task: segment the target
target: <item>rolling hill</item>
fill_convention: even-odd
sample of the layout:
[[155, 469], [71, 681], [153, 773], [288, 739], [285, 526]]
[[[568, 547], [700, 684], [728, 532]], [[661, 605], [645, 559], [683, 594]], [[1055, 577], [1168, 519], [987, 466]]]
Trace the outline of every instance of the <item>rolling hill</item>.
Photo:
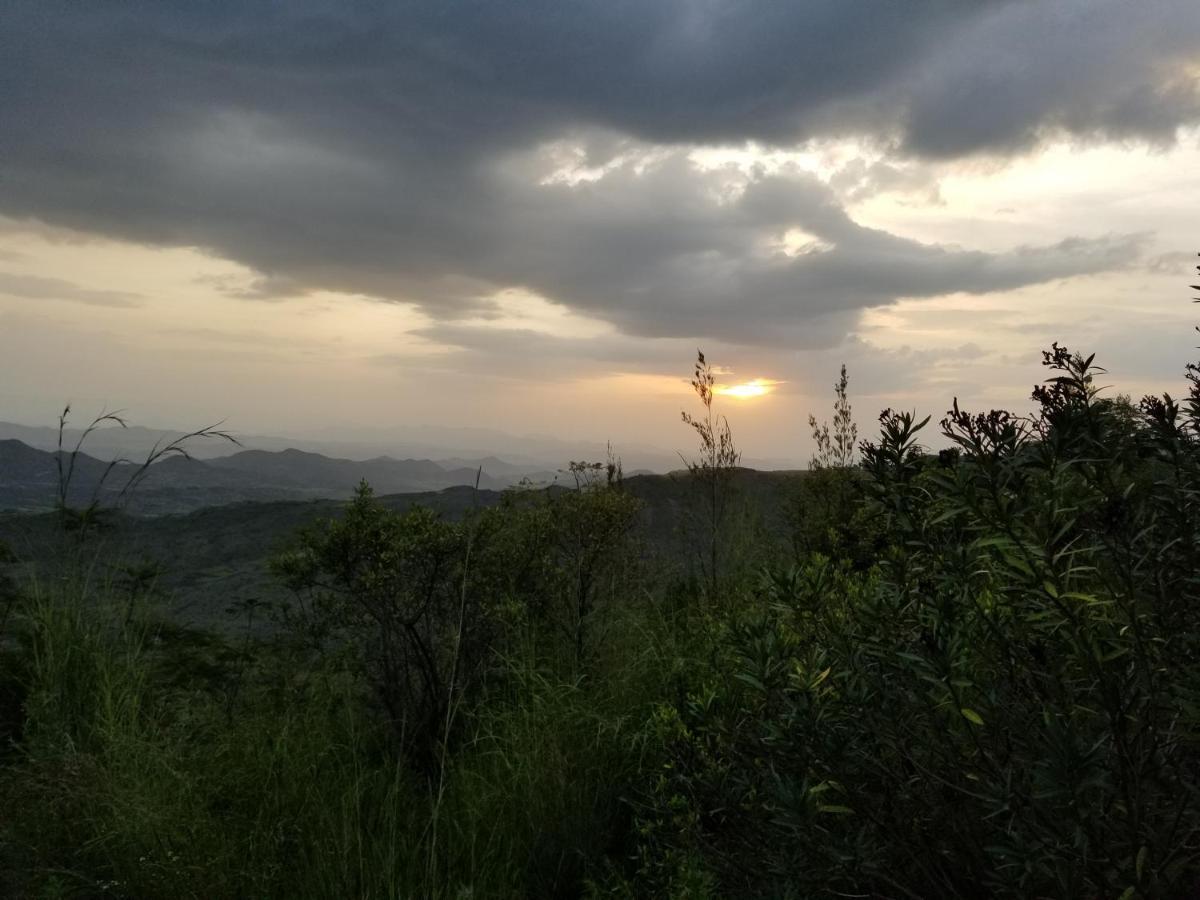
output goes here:
[[[478, 474], [480, 488], [501, 489], [516, 481], [521, 470], [499, 466], [499, 474], [457, 464], [449, 468], [427, 459], [393, 459], [385, 456], [363, 461], [334, 458], [290, 448], [282, 451], [246, 450], [227, 456], [202, 460], [173, 455], [152, 465], [136, 489], [123, 502], [129, 511], [143, 515], [166, 515], [233, 503], [346, 498], [364, 478], [381, 494], [432, 492], [459, 485], [474, 486]], [[17, 439], [0, 440], [0, 510], [31, 512], [53, 509], [59, 492], [60, 465], [64, 477], [69, 474], [68, 504], [81, 507], [96, 499], [103, 505], [114, 505], [139, 467], [129, 462], [110, 463], [82, 452], [75, 456], [73, 470], [69, 454], [36, 449]]]

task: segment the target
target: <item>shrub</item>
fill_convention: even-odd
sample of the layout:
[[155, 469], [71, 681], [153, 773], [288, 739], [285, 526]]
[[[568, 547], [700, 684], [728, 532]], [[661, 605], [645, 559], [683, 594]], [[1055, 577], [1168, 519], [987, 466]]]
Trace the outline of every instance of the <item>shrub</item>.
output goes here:
[[472, 681], [482, 662], [489, 624], [466, 585], [471, 535], [466, 527], [442, 521], [428, 509], [416, 507], [405, 513], [394, 513], [375, 502], [370, 489], [364, 482], [340, 519], [329, 520], [302, 533], [296, 547], [275, 559], [273, 568], [295, 594], [295, 602], [284, 609], [288, 625], [325, 658], [338, 657], [365, 680], [404, 749], [421, 772], [434, 773], [453, 697]]
[[815, 891], [917, 896], [1185, 896], [1199, 884], [1200, 607], [1195, 576], [1200, 435], [1191, 416], [1168, 398], [1145, 401], [1138, 415], [1097, 395], [1094, 363], [1056, 346], [1045, 355], [1051, 377], [1033, 393], [1040, 411], [1028, 419], [1000, 411], [971, 415], [954, 406], [941, 426], [954, 451], [931, 458], [916, 444], [922, 426], [911, 415], [884, 412], [879, 442], [863, 447], [872, 514], [887, 525], [890, 546], [875, 574], [849, 575], [841, 565], [818, 559], [764, 584], [762, 606], [738, 613], [723, 636], [716, 674], [696, 673], [687, 699], [663, 713], [676, 725], [670, 773], [652, 794], [658, 838], [678, 858], [701, 859], [724, 894], [805, 896]]

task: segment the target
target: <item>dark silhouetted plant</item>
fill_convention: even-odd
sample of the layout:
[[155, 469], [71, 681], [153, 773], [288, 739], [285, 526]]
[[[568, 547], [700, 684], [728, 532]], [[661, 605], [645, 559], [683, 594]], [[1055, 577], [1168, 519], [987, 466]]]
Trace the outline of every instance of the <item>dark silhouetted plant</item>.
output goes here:
[[857, 425], [853, 421], [852, 408], [847, 396], [848, 380], [846, 365], [842, 364], [838, 382], [834, 384], [835, 398], [832, 430], [829, 421], [819, 425], [815, 415], [810, 414], [808, 421], [815, 447], [814, 454], [810, 462], [810, 469], [831, 468], [845, 468], [854, 465], [858, 439]]
[[688, 471], [699, 489], [703, 514], [703, 547], [697, 547], [701, 571], [704, 577], [709, 598], [714, 600], [720, 586], [722, 551], [722, 531], [729, 501], [730, 483], [741, 456], [734, 443], [727, 419], [713, 411], [716, 384], [715, 373], [699, 349], [691, 383], [704, 411], [697, 417], [685, 411], [681, 413], [683, 422], [692, 428], [699, 440], [699, 452], [694, 460], [683, 459]]
[[793, 547], [798, 557], [814, 552], [847, 559], [859, 567], [870, 566], [881, 542], [881, 529], [863, 507], [865, 479], [861, 470], [855, 465], [857, 433], [847, 392], [848, 376], [843, 363], [838, 382], [834, 384], [835, 399], [833, 424], [818, 425], [815, 415], [808, 416], [815, 448], [807, 473], [797, 480], [789, 498], [787, 511]]
[[[122, 428], [128, 427], [121, 411], [100, 413], [82, 431], [73, 448], [68, 451], [64, 447], [65, 432], [72, 408], [67, 403], [59, 417], [56, 460], [58, 481], [57, 510], [64, 529], [76, 533], [82, 538], [91, 530], [102, 526], [105, 512], [121, 508], [133, 494], [138, 486], [151, 472], [154, 464], [173, 456], [189, 459], [188, 444], [196, 439], [215, 438], [240, 446], [240, 442], [231, 434], [221, 429], [221, 422], [201, 428], [168, 441], [162, 439], [155, 443], [142, 462], [136, 464], [125, 458], [115, 458], [108, 462], [93, 487], [90, 497], [83, 507], [75, 507], [70, 502], [70, 491], [79, 457], [88, 438], [94, 431], [107, 423]], [[120, 487], [106, 491], [109, 479], [116, 471], [126, 476]]]
[[625, 567], [621, 564], [629, 550], [627, 539], [638, 515], [639, 503], [622, 489], [622, 482], [616, 477], [620, 472], [620, 463], [593, 464], [596, 472], [605, 472], [608, 480], [581, 485], [578, 489], [555, 499], [553, 505], [557, 543], [563, 567], [571, 586], [569, 590], [571, 600], [559, 625], [572, 643], [577, 666], [583, 662], [588, 629], [597, 605], [602, 583], [607, 580], [611, 592], [619, 583]]

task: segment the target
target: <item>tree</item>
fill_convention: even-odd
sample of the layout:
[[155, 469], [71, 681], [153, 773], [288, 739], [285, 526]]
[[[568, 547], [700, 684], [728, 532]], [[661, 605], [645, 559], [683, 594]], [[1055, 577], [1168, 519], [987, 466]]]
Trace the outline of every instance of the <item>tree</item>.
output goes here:
[[624, 490], [618, 477], [621, 469], [619, 460], [614, 461], [610, 451], [608, 464], [572, 463], [572, 467], [583, 466], [583, 471], [606, 474], [606, 479], [589, 481], [555, 499], [552, 506], [558, 548], [564, 573], [567, 577], [569, 601], [560, 625], [572, 645], [577, 666], [583, 661], [589, 625], [601, 594], [600, 588], [605, 579], [614, 584], [618, 580], [628, 535], [635, 523], [639, 507], [639, 502]]
[[918, 441], [930, 419], [885, 409], [876, 441], [862, 446], [862, 469], [819, 469], [814, 476], [852, 476], [867, 483], [869, 520], [886, 527], [886, 542], [865, 573], [819, 555], [764, 580], [762, 602], [729, 611], [716, 649], [697, 664], [660, 718], [669, 757], [653, 790], [655, 811], [642, 828], [654, 877], [674, 887], [701, 866], [720, 896], [1089, 897], [1164, 898], [1196, 895], [1200, 838], [1200, 705], [1200, 427], [1171, 396], [1145, 398], [1136, 413], [1099, 395], [1095, 361], [1056, 345], [1043, 356], [1048, 375], [1032, 395], [1038, 407], [1030, 417], [997, 410], [970, 414], [955, 402], [940, 427], [955, 453], [928, 454]]
[[[343, 657], [363, 676], [397, 735], [400, 744], [418, 770], [430, 775], [438, 770], [438, 751], [446, 737], [447, 709], [476, 672], [487, 643], [487, 618], [479, 613], [477, 601], [466, 590], [469, 533], [464, 525], [442, 521], [431, 510], [418, 506], [399, 514], [379, 504], [364, 481], [341, 519], [330, 520], [301, 532], [295, 546], [272, 561], [273, 570], [295, 594], [295, 601], [283, 608], [287, 623], [319, 653]], [[471, 600], [470, 615], [459, 616], [460, 605]]]

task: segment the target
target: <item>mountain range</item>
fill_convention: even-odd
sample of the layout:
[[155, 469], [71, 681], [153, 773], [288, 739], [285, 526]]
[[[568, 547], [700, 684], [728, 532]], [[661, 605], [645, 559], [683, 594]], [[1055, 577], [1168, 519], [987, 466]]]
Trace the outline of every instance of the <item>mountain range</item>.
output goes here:
[[95, 499], [106, 505], [119, 504], [140, 515], [161, 515], [238, 502], [346, 498], [364, 478], [379, 494], [411, 494], [479, 484], [480, 489], [499, 490], [525, 479], [535, 482], [552, 482], [558, 473], [509, 464], [497, 459], [442, 461], [380, 457], [364, 460], [340, 459], [292, 448], [278, 451], [244, 450], [225, 456], [201, 459], [172, 455], [151, 465], [133, 490], [121, 494], [137, 473], [140, 463], [124, 461], [109, 462], [81, 451], [73, 456], [65, 451], [39, 449], [17, 439], [0, 440], [0, 510], [35, 511], [53, 508], [60, 493], [60, 479], [68, 483], [67, 504], [82, 507]]
[[[609, 449], [603, 441], [559, 438], [543, 435], [518, 435], [492, 429], [413, 426], [400, 431], [386, 428], [325, 429], [302, 436], [252, 434], [233, 429], [239, 444], [217, 439], [189, 441], [189, 455], [204, 460], [231, 455], [244, 449], [275, 451], [295, 449], [340, 459], [366, 460], [378, 457], [433, 460], [445, 468], [483, 468], [484, 472], [502, 480], [531, 476], [535, 481], [566, 467], [569, 460], [604, 460]], [[84, 449], [101, 459], [121, 458], [142, 459], [156, 446], [183, 437], [184, 431], [131, 425], [127, 427], [101, 427], [89, 433]], [[613, 448], [623, 459], [626, 471], [665, 472], [680, 467], [680, 457], [674, 450], [648, 444], [622, 442]], [[53, 426], [36, 426], [0, 421], [0, 440], [15, 439], [37, 449], [52, 451], [58, 448], [59, 430]], [[784, 470], [798, 467], [798, 459], [743, 457], [743, 466], [762, 470]], [[83, 431], [68, 424], [63, 433], [63, 447], [74, 448]], [[690, 442], [690, 434], [680, 436]]]

